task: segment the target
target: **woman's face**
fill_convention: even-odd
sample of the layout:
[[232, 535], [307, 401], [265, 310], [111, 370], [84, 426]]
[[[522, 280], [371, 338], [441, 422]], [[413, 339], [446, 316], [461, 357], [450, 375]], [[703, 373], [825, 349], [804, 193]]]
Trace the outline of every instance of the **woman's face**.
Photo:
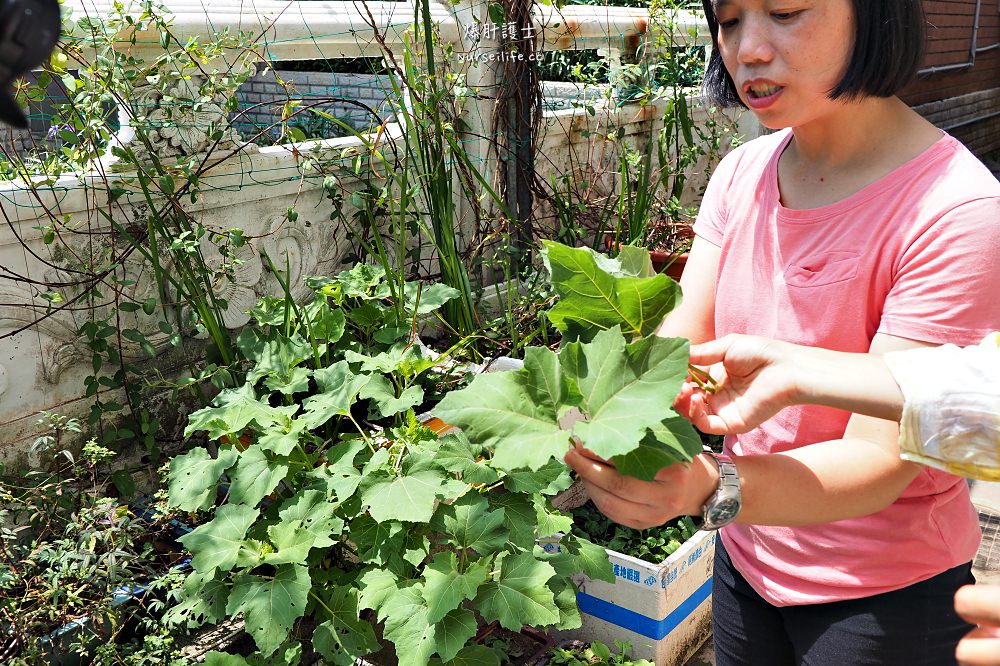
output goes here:
[[828, 93], [842, 80], [852, 52], [855, 32], [852, 0], [715, 0], [715, 12], [719, 23], [718, 42], [720, 54], [742, 100], [758, 117], [762, 124], [770, 128], [798, 127], [821, 117], [845, 102], [828, 99]]

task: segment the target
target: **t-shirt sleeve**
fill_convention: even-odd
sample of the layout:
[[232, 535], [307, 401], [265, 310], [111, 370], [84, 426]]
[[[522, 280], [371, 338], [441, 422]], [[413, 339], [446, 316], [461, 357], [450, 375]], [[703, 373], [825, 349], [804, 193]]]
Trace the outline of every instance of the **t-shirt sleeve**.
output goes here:
[[721, 160], [709, 181], [702, 199], [693, 229], [694, 233], [716, 246], [722, 245], [727, 216], [726, 194], [731, 187], [736, 176], [743, 152], [749, 143], [729, 153]]
[[974, 344], [1000, 325], [1000, 197], [985, 197], [958, 205], [919, 231], [903, 248], [895, 267], [891, 290], [885, 300], [878, 333], [935, 343]]

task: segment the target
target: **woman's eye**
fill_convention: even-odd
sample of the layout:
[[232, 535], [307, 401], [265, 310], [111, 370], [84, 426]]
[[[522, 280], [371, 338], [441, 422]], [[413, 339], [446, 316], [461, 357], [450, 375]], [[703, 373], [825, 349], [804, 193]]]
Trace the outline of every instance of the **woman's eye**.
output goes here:
[[772, 17], [780, 21], [789, 20], [800, 14], [801, 10], [800, 11], [778, 12], [772, 13]]
[[739, 20], [735, 19], [728, 19], [730, 20], [720, 21], [719, 23], [720, 27], [725, 28], [731, 28], [736, 26]]

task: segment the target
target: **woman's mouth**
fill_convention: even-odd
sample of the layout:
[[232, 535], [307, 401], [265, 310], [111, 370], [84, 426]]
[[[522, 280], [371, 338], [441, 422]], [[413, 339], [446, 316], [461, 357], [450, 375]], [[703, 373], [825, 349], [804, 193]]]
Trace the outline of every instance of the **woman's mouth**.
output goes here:
[[753, 109], [757, 110], [765, 108], [773, 104], [784, 90], [783, 86], [770, 82], [753, 82], [746, 85], [745, 89], [748, 105]]

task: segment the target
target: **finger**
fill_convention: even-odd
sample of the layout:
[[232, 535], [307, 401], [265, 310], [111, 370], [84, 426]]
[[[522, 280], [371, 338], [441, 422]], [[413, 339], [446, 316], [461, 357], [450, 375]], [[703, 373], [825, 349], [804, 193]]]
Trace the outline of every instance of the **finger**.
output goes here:
[[577, 442], [575, 449], [580, 455], [590, 460], [615, 469], [615, 465], [610, 461], [599, 456], [592, 451], [584, 447], [581, 443]]
[[598, 486], [585, 481], [584, 485], [591, 500], [600, 511], [614, 522], [636, 529], [646, 529], [660, 525], [663, 521], [659, 521], [650, 516], [650, 507], [633, 502], [626, 498], [613, 494]]
[[673, 406], [674, 410], [681, 414], [685, 414], [687, 410], [687, 405], [691, 397], [698, 389], [697, 385], [692, 382], [685, 381], [682, 385], [674, 401]]
[[727, 337], [689, 346], [689, 362], [694, 365], [709, 365], [723, 361], [731, 342]]
[[963, 666], [1000, 666], [1000, 638], [997, 634], [995, 629], [975, 629], [962, 638], [956, 648], [955, 656], [959, 664]]
[[992, 585], [977, 584], [964, 586], [955, 593], [955, 611], [968, 622], [979, 625], [1000, 626], [1000, 586]]
[[697, 395], [698, 391], [694, 384], [686, 383], [682, 387], [681, 392], [679, 393], [672, 406], [677, 413], [690, 419], [691, 405], [691, 400], [693, 396]]
[[722, 417], [712, 413], [708, 400], [704, 394], [693, 396], [691, 400], [691, 408], [692, 410], [691, 419], [696, 428], [707, 434], [729, 434], [733, 431]]
[[564, 457], [564, 460], [584, 481], [598, 486], [605, 490], [614, 494], [620, 494], [626, 483], [624, 477], [618, 473], [615, 467], [609, 464], [581, 447], [572, 448]]

